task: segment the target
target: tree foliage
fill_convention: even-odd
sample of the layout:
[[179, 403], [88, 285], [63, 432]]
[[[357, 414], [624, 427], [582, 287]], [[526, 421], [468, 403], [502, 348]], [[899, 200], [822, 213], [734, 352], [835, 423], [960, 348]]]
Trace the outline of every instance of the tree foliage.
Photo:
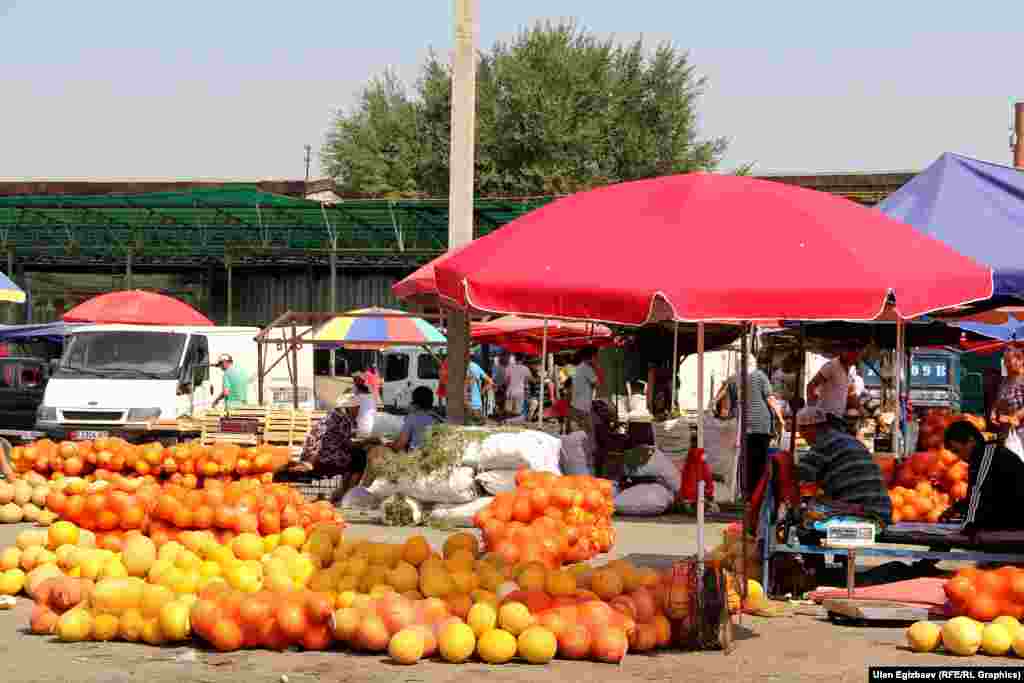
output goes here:
[[[640, 40], [626, 45], [600, 39], [572, 23], [544, 24], [523, 31], [510, 43], [499, 42], [479, 57], [477, 75], [476, 194], [515, 196], [573, 192], [608, 183], [700, 170], [716, 170], [727, 146], [725, 138], [701, 139], [697, 131], [697, 104], [707, 82], [695, 72], [686, 52], [666, 43], [648, 51]], [[323, 169], [346, 193], [407, 196], [448, 194], [451, 70], [433, 54], [428, 57], [411, 92], [390, 71], [375, 79], [360, 93], [357, 106], [337, 113], [322, 148]]]

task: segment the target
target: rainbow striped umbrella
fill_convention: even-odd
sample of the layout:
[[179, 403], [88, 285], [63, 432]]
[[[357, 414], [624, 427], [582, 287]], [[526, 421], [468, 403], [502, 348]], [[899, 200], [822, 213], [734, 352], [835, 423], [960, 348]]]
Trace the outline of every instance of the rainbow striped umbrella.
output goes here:
[[0, 301], [4, 302], [19, 303], [25, 303], [26, 299], [26, 295], [24, 291], [19, 288], [9, 277], [0, 272]]
[[314, 332], [313, 340], [320, 346], [339, 346], [350, 349], [372, 350], [390, 346], [402, 346], [445, 345], [447, 341], [443, 333], [435, 327], [421, 318], [409, 317], [401, 311], [379, 308], [368, 308], [349, 312], [331, 319]]

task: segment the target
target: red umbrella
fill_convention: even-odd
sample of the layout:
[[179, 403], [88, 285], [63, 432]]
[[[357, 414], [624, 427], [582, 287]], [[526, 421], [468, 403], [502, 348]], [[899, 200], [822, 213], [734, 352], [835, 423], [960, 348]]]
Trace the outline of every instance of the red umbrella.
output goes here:
[[432, 305], [437, 303], [438, 288], [437, 287], [435, 266], [462, 251], [467, 244], [444, 254], [425, 265], [392, 286], [392, 290], [397, 298]]
[[907, 318], [992, 296], [992, 271], [909, 226], [834, 195], [749, 177], [696, 173], [618, 184], [570, 196], [534, 211], [434, 263], [439, 293], [456, 305], [487, 312], [641, 325], [657, 318], [690, 321], [771, 319], [817, 320], [822, 319], [871, 320], [883, 313], [889, 293], [894, 293], [899, 314]]
[[174, 325], [189, 326], [212, 326], [214, 323], [187, 304], [177, 299], [156, 293], [139, 290], [125, 290], [100, 295], [86, 301], [64, 314], [62, 318], [65, 322], [76, 322], [106, 324]]
[[[488, 343], [500, 345], [511, 351], [536, 355], [541, 352], [545, 330], [544, 321], [532, 318], [522, 318], [515, 316], [505, 316], [486, 322], [473, 322], [471, 328], [471, 335], [473, 340], [479, 343]], [[588, 346], [604, 347], [614, 345], [614, 337], [610, 329], [601, 324], [550, 321], [547, 326], [547, 340], [549, 353]]]

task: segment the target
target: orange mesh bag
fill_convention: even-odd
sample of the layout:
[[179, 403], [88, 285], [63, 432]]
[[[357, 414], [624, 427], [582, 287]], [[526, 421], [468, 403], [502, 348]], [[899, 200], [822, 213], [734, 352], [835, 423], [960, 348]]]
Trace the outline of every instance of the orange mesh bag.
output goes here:
[[699, 563], [695, 560], [683, 560], [675, 563], [665, 575], [663, 611], [672, 624], [673, 644], [682, 649], [690, 651], [707, 650], [731, 650], [732, 640], [732, 626], [727, 601], [727, 584], [725, 574], [718, 562], [705, 562], [703, 573], [699, 571]]

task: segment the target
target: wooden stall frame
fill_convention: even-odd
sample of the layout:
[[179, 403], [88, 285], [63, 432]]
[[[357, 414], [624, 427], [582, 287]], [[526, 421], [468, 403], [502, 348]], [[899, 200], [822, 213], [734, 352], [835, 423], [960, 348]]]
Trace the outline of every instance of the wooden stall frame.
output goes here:
[[[302, 345], [331, 343], [335, 341], [341, 344], [341, 340], [314, 339], [311, 335], [328, 322], [338, 317], [398, 318], [443, 319], [443, 314], [416, 313], [348, 312], [329, 313], [321, 312], [302, 312], [288, 311], [273, 321], [256, 335], [258, 363], [258, 400], [262, 406], [264, 399], [264, 386], [266, 377], [282, 360], [287, 363], [293, 391], [293, 408], [298, 410], [298, 350]], [[382, 347], [408, 345], [403, 343], [382, 343], [377, 340], [344, 340], [347, 344], [373, 343]], [[267, 346], [274, 345], [280, 354], [268, 367]], [[273, 334], [278, 329], [281, 333], [279, 338]], [[308, 328], [301, 332], [297, 331], [299, 327]]]

